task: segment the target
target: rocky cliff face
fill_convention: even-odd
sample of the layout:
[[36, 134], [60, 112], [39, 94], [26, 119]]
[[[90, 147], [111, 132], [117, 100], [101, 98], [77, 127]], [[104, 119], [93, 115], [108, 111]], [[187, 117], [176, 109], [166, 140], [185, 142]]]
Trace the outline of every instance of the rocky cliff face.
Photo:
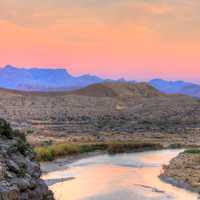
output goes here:
[[0, 200], [54, 200], [52, 192], [48, 190], [48, 188], [44, 182], [40, 177], [41, 173], [40, 166], [35, 160], [35, 154], [32, 149], [26, 141], [24, 135], [23, 135], [17, 131], [12, 130], [7, 122], [1, 119], [0, 120]]

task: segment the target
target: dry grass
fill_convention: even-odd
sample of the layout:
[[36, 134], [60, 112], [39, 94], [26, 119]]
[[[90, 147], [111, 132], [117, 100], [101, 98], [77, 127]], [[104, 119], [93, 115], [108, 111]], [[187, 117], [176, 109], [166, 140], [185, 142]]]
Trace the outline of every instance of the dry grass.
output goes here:
[[35, 151], [37, 154], [37, 159], [40, 161], [51, 161], [59, 157], [74, 155], [90, 152], [96, 151], [98, 150], [103, 151], [107, 151], [107, 152], [112, 154], [116, 153], [120, 153], [132, 151], [146, 150], [157, 149], [161, 149], [163, 148], [160, 144], [147, 142], [140, 142], [132, 141], [124, 142], [120, 142], [112, 141], [114, 142], [102, 143], [90, 143], [86, 144], [74, 143], [59, 144], [41, 147], [37, 147], [36, 146]]

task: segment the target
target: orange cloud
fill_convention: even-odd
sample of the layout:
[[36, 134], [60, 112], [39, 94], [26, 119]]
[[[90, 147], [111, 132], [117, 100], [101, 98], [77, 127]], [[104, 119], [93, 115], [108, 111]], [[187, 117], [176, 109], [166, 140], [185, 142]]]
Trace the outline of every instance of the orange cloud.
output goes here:
[[162, 4], [154, 4], [156, 5], [150, 4], [144, 4], [143, 7], [144, 11], [153, 15], [162, 15], [167, 14], [173, 10], [173, 9], [169, 4], [165, 4], [161, 3]]

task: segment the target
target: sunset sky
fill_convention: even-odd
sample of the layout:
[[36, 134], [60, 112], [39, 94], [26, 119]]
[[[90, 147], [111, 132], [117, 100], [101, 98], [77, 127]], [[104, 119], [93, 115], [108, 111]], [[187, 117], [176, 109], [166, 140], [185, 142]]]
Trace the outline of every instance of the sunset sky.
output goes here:
[[200, 82], [199, 76], [200, 72], [200, 0], [73, 0], [0, 0], [0, 67], [9, 64], [22, 67], [66, 67], [72, 74], [77, 75], [88, 73], [106, 77], [115, 78], [124, 77], [128, 79], [143, 80], [147, 80], [153, 78], [163, 78], [172, 80], [179, 79], [196, 82]]

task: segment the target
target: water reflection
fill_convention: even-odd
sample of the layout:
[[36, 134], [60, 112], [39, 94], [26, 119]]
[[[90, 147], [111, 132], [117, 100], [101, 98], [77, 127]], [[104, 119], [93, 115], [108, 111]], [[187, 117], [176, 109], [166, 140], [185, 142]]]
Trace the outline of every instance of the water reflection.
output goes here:
[[[177, 150], [164, 150], [162, 151], [154, 151], [141, 153], [123, 154], [112, 156], [107, 155], [97, 156], [80, 160], [69, 165], [67, 169], [53, 172], [48, 174], [43, 177], [45, 179], [62, 179], [63, 181], [59, 181], [49, 187], [54, 191], [57, 200], [64, 200], [68, 199], [73, 200], [120, 200], [124, 199], [129, 200], [174, 200], [172, 199], [181, 200], [197, 200], [197, 194], [189, 192], [183, 189], [177, 188], [169, 184], [162, 182], [158, 177], [161, 171], [161, 165], [168, 163], [170, 159], [176, 156], [181, 151]], [[64, 179], [74, 178], [69, 180]]]

